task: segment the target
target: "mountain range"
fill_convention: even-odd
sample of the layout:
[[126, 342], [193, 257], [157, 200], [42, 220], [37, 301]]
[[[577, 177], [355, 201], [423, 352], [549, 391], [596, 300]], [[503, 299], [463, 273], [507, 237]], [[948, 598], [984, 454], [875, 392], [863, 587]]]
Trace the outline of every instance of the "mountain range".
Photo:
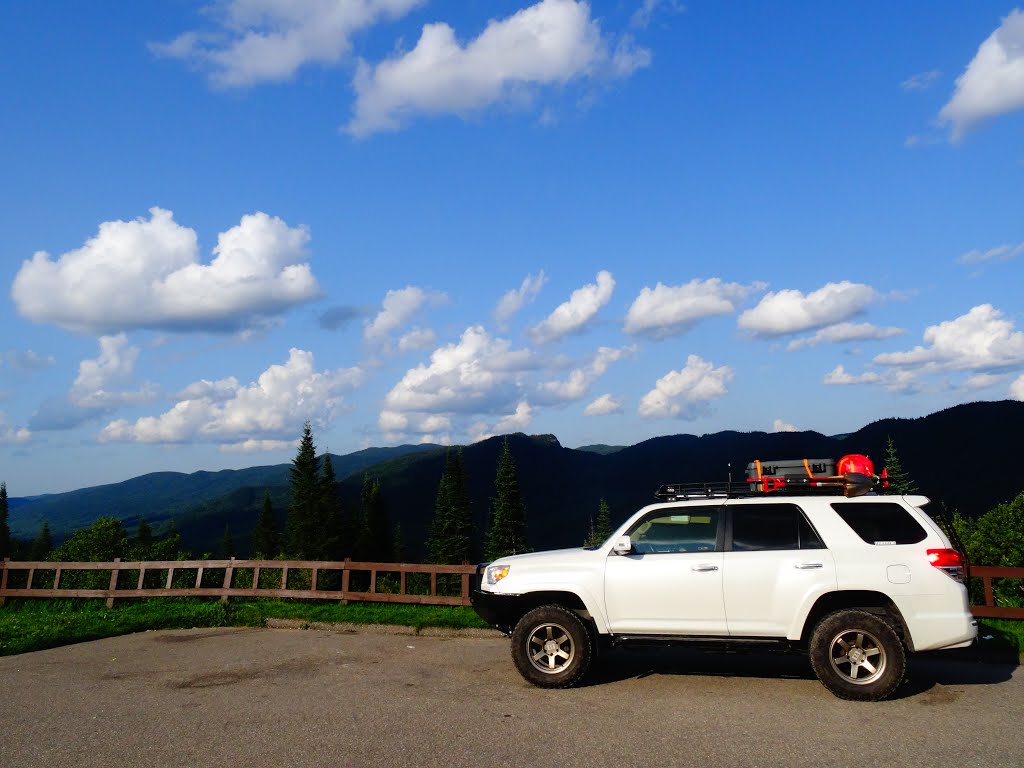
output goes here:
[[[508, 435], [526, 507], [529, 545], [537, 549], [580, 545], [602, 498], [607, 499], [616, 523], [653, 499], [654, 488], [665, 483], [714, 481], [742, 479], [747, 463], [756, 458], [767, 461], [791, 458], [836, 458], [849, 453], [867, 453], [881, 469], [889, 437], [894, 441], [903, 467], [923, 493], [943, 508], [976, 517], [1024, 490], [1024, 402], [1002, 401], [964, 404], [916, 419], [884, 419], [842, 436], [826, 436], [812, 431], [771, 433], [726, 431], [699, 436], [684, 434], [653, 438], [628, 447], [596, 445], [575, 449], [563, 447], [554, 435]], [[247, 554], [250, 534], [265, 493], [269, 491], [280, 523], [288, 505], [289, 464], [212, 472], [148, 474], [120, 483], [37, 497], [10, 499], [10, 526], [15, 537], [32, 538], [46, 519], [58, 540], [102, 515], [121, 518], [130, 529], [143, 517], [156, 529], [174, 519], [185, 546], [197, 554], [213, 551], [228, 525], [240, 554]], [[332, 455], [343, 509], [357, 506], [364, 472], [379, 479], [391, 524], [400, 523], [409, 560], [421, 559], [447, 448], [435, 445], [408, 445], [391, 448], [373, 448], [346, 455]], [[505, 437], [495, 437], [462, 448], [477, 534], [485, 530], [499, 452]]]

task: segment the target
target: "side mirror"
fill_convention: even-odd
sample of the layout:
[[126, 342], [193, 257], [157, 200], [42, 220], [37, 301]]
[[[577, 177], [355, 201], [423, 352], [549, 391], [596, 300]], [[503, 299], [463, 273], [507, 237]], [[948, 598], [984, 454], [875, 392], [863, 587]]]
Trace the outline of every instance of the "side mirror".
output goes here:
[[632, 541], [629, 536], [624, 535], [617, 538], [613, 543], [612, 552], [622, 555], [629, 554], [633, 551]]

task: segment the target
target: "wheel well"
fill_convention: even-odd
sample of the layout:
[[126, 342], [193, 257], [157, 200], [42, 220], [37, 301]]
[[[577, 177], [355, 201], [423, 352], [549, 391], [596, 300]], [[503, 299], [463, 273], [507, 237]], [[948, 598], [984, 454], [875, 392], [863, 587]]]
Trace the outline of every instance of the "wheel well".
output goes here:
[[889, 621], [907, 648], [913, 651], [910, 635], [901, 612], [889, 597], [882, 593], [866, 590], [847, 590], [828, 593], [819, 597], [806, 618], [800, 640], [801, 646], [806, 647], [810, 637], [819, 621], [825, 616], [838, 610], [856, 609], [879, 615]]

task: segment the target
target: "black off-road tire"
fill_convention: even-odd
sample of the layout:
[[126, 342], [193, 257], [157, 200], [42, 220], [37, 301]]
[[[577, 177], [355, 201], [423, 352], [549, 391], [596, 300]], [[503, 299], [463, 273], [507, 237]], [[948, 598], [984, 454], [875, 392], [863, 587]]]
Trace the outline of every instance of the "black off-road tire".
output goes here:
[[817, 677], [828, 690], [841, 699], [860, 701], [877, 701], [889, 697], [903, 681], [906, 665], [905, 651], [902, 642], [890, 623], [882, 617], [862, 610], [846, 609], [826, 615], [816, 626], [810, 638], [809, 654], [812, 667]]
[[525, 614], [516, 625], [511, 637], [511, 655], [516, 668], [527, 681], [540, 688], [566, 688], [577, 684], [585, 675], [593, 656], [592, 640], [587, 627], [581, 618], [571, 611], [561, 606], [552, 604], [538, 607]]

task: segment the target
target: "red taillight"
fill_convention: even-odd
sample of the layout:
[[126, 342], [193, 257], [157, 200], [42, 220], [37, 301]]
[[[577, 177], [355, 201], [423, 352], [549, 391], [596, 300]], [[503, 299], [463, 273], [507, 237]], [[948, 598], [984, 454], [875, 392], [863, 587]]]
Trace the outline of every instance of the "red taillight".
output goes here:
[[945, 548], [943, 549], [931, 549], [927, 550], [927, 557], [930, 564], [942, 570], [953, 579], [962, 582], [964, 578], [963, 560], [962, 556], [957, 550]]
[[963, 560], [961, 555], [956, 549], [929, 549], [927, 552], [927, 557], [931, 565], [940, 568], [963, 568]]

